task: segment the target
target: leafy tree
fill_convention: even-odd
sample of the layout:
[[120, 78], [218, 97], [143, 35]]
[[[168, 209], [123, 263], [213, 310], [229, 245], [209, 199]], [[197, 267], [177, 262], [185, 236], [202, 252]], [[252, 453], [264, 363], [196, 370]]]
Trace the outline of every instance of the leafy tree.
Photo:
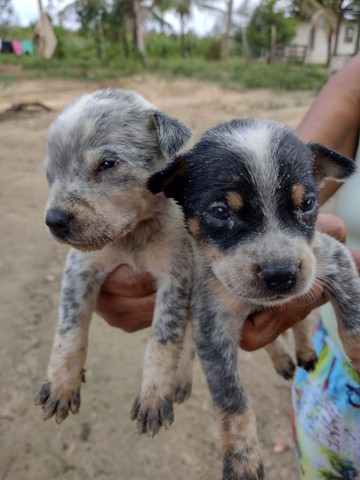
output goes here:
[[286, 45], [296, 34], [296, 26], [297, 20], [292, 17], [289, 17], [284, 8], [279, 7], [280, 1], [278, 0], [262, 0], [261, 2], [254, 11], [247, 29], [247, 36], [250, 46], [255, 54], [259, 55], [262, 50], [270, 51], [272, 42], [272, 30], [275, 26], [276, 34], [275, 41], [277, 45]]
[[94, 38], [97, 55], [100, 58], [104, 56], [105, 52], [105, 43], [103, 27], [103, 19], [109, 6], [107, 0], [75, 0], [61, 11], [61, 16], [65, 16], [71, 14], [75, 15], [76, 19], [80, 24], [80, 32], [85, 36], [90, 36]]
[[1, 36], [5, 36], [7, 34], [8, 28], [8, 27], [11, 23], [12, 18], [14, 11], [13, 9], [11, 0], [0, 0], [0, 30]]
[[131, 25], [128, 8], [125, 0], [115, 0], [109, 10], [105, 12], [103, 20], [105, 36], [114, 44], [120, 44], [126, 57], [128, 57], [130, 53], [130, 48], [128, 35]]

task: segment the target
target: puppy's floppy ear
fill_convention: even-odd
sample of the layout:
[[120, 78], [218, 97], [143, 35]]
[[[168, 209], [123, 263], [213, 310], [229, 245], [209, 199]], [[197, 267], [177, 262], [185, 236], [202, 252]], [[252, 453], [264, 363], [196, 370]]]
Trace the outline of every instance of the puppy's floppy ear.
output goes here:
[[325, 179], [330, 177], [339, 180], [344, 180], [353, 174], [356, 169], [355, 162], [347, 157], [318, 143], [309, 143], [308, 146], [312, 151], [314, 155], [314, 168], [315, 176], [320, 184]]
[[155, 126], [160, 148], [166, 158], [170, 159], [190, 140], [192, 133], [188, 128], [179, 121], [161, 112], [157, 111], [153, 115]]
[[183, 205], [184, 190], [185, 161], [183, 157], [177, 157], [173, 162], [169, 164], [162, 170], [150, 176], [147, 182], [148, 189], [154, 194], [160, 193], [162, 191], [167, 197], [172, 198]]

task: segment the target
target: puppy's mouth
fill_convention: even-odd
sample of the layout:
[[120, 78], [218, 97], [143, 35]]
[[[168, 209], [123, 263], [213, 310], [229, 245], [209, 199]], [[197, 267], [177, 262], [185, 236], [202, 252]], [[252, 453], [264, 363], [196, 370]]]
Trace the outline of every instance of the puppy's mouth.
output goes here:
[[261, 306], [267, 306], [269, 307], [279, 305], [289, 301], [298, 296], [302, 294], [295, 291], [291, 293], [288, 292], [283, 294], [279, 294], [270, 296], [264, 295], [265, 296], [252, 297], [248, 297], [247, 300], [251, 303]]
[[137, 220], [136, 215], [130, 214], [122, 214], [112, 220], [99, 214], [87, 215], [77, 215], [73, 212], [57, 208], [49, 210], [46, 214], [45, 221], [53, 238], [58, 242], [86, 252], [100, 250], [108, 245], [124, 238], [136, 227]]
[[106, 246], [114, 241], [112, 237], [108, 236], [109, 235], [99, 233], [98, 235], [91, 238], [77, 238], [71, 235], [71, 233], [66, 234], [52, 231], [52, 229], [49, 229], [54, 239], [58, 242], [62, 244], [66, 244], [72, 247], [85, 252], [100, 250]]

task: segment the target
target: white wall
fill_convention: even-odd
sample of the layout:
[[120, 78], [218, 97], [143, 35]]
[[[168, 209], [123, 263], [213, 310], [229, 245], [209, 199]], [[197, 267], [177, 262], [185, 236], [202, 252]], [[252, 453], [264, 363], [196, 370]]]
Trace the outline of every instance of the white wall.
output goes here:
[[[328, 42], [326, 30], [319, 24], [316, 28], [314, 37], [313, 48], [310, 48], [310, 24], [304, 24], [299, 25], [297, 28], [297, 34], [291, 43], [308, 47], [307, 50], [307, 54], [306, 63], [312, 63], [325, 64], [327, 61], [327, 42]], [[337, 54], [341, 56], [346, 55], [344, 56], [353, 55], [355, 48], [355, 44], [357, 32], [357, 27], [356, 23], [343, 22], [341, 25], [340, 30], [338, 43]], [[345, 42], [346, 27], [350, 25], [354, 27], [353, 41], [350, 44]], [[335, 40], [335, 36], [333, 36], [332, 41], [332, 51], [333, 51]]]

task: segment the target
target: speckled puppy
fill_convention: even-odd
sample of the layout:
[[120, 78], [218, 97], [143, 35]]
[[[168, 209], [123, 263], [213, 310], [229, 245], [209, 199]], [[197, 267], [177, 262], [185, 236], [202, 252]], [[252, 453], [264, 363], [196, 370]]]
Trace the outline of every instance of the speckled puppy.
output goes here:
[[190, 393], [190, 360], [182, 358], [176, 380], [174, 376], [179, 362], [179, 356], [187, 323], [191, 282], [191, 267], [190, 242], [184, 226], [181, 209], [173, 201], [161, 196], [152, 196], [146, 187], [146, 180], [151, 173], [161, 168], [189, 140], [191, 133], [183, 124], [159, 111], [135, 92], [123, 90], [100, 90], [81, 97], [68, 106], [50, 127], [48, 134], [48, 150], [45, 163], [47, 175], [51, 189], [46, 209], [46, 223], [55, 239], [71, 246], [66, 263], [62, 283], [59, 319], [46, 379], [34, 402], [42, 407], [44, 420], [54, 416], [59, 424], [70, 412], [77, 413], [80, 405], [80, 387], [84, 377], [84, 365], [87, 352], [89, 324], [100, 287], [106, 276], [120, 264], [127, 263], [140, 272], [151, 272], [157, 283], [157, 296], [151, 337], [146, 348], [143, 380], [139, 397], [134, 404], [132, 416], [138, 418], [137, 430], [141, 433], [155, 434], [162, 425], [168, 426], [173, 420], [172, 403], [175, 395], [180, 402]]
[[192, 150], [180, 156], [163, 171], [151, 177], [148, 184], [153, 194], [162, 191], [179, 202], [183, 208], [188, 228], [193, 237], [195, 246], [195, 279], [193, 289], [192, 313], [195, 339], [215, 406], [221, 419], [224, 455], [223, 480], [257, 480], [265, 478], [256, 431], [256, 419], [241, 385], [237, 363], [238, 340], [243, 322], [250, 313], [285, 302], [308, 292], [316, 279], [320, 279], [339, 314], [339, 328], [345, 347], [356, 368], [360, 372], [360, 280], [351, 256], [345, 247], [332, 238], [314, 229], [318, 210], [318, 192], [320, 183], [327, 177], [345, 180], [355, 169], [352, 161], [318, 144], [304, 144], [286, 127], [276, 122], [264, 120], [235, 120], [208, 131]]

